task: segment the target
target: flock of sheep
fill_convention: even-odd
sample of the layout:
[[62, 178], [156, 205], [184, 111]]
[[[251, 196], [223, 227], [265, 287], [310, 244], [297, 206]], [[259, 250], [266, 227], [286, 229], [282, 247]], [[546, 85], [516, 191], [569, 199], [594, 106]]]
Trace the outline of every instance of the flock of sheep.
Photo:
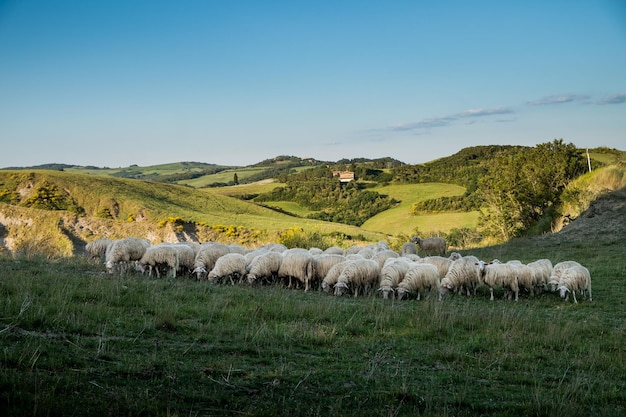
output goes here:
[[[200, 280], [205, 279], [217, 284], [246, 282], [251, 285], [282, 283], [289, 288], [318, 289], [339, 296], [351, 293], [354, 297], [377, 293], [386, 299], [420, 298], [428, 292], [437, 292], [440, 301], [449, 293], [475, 294], [478, 287], [483, 286], [489, 289], [492, 301], [494, 289], [503, 289], [505, 298], [518, 300], [520, 292], [525, 291], [532, 295], [544, 291], [558, 292], [567, 302], [570, 294], [576, 304], [576, 292], [592, 300], [590, 275], [587, 268], [574, 261], [565, 261], [553, 265], [549, 259], [541, 259], [527, 264], [517, 261], [502, 262], [495, 260], [487, 263], [471, 255], [463, 256], [455, 252], [446, 257], [446, 242], [441, 238], [413, 238], [403, 245], [400, 253], [391, 250], [385, 242], [363, 247], [355, 246], [346, 249], [331, 247], [323, 251], [319, 249], [288, 248], [281, 244], [270, 244], [254, 249], [247, 249], [239, 245], [227, 245], [215, 242], [197, 243], [167, 243], [152, 245], [146, 240], [131, 237], [117, 240], [101, 238], [88, 243], [85, 250], [90, 258], [103, 260], [108, 273], [122, 273], [130, 267], [142, 273], [171, 276], [194, 275]], [[418, 257], [418, 246], [429, 257]]]

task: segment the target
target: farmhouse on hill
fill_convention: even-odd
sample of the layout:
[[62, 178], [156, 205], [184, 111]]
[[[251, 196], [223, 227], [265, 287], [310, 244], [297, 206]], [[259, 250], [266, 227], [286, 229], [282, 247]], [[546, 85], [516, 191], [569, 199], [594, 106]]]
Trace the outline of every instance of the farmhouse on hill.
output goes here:
[[338, 178], [342, 183], [346, 183], [351, 181], [355, 179], [355, 175], [354, 172], [350, 171], [333, 171], [333, 176], [334, 178]]

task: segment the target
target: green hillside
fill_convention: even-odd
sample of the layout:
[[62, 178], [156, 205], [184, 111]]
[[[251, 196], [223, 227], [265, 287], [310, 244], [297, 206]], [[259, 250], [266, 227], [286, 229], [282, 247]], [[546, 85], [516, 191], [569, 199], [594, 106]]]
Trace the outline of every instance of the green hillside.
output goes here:
[[361, 227], [366, 230], [375, 231], [395, 235], [403, 233], [408, 234], [416, 228], [423, 232], [429, 233], [438, 232], [446, 232], [454, 228], [476, 228], [478, 217], [478, 212], [466, 212], [432, 213], [417, 215], [411, 214], [411, 208], [414, 203], [443, 197], [458, 196], [465, 194], [465, 188], [454, 184], [434, 183], [425, 183], [423, 184], [397, 184], [379, 187], [372, 189], [400, 201], [399, 205], [376, 215], [365, 222]]
[[[41, 242], [41, 237], [34, 236], [35, 230], [41, 236], [41, 226], [46, 223], [51, 247], [57, 247], [60, 254], [68, 255], [68, 245], [74, 245], [76, 249], [93, 238], [102, 236], [123, 237], [130, 235], [145, 236], [156, 242], [171, 239], [211, 240], [218, 239], [252, 246], [277, 239], [278, 234], [295, 228], [330, 235], [350, 236], [360, 239], [379, 240], [382, 235], [350, 226], [319, 221], [298, 219], [237, 198], [221, 195], [210, 190], [198, 190], [183, 186], [101, 176], [96, 176], [56, 171], [5, 171], [0, 171], [0, 238], [13, 247], [22, 247], [27, 240]], [[39, 224], [38, 228], [24, 227], [34, 223]]]
[[[562, 195], [558, 183], [546, 201], [523, 191], [542, 184], [529, 182], [534, 178], [550, 179], [542, 167], [552, 167], [549, 152], [565, 149], [576, 156], [578, 167], [585, 153], [559, 141], [542, 145], [543, 154], [533, 148], [505, 146], [485, 146], [466, 148], [454, 155], [421, 165], [406, 165], [396, 161], [342, 160], [342, 170], [349, 166], [363, 177], [341, 187], [332, 177], [334, 165], [314, 160], [291, 157], [279, 157], [247, 167], [230, 167], [191, 162], [111, 169], [49, 164], [52, 169], [0, 170], [0, 247], [14, 248], [49, 247], [48, 251], [68, 255], [95, 237], [136, 235], [147, 236], [154, 242], [169, 240], [223, 240], [252, 246], [274, 240], [282, 234], [296, 230], [332, 238], [323, 244], [349, 244], [352, 239], [365, 241], [390, 240], [395, 244], [417, 229], [421, 233], [441, 235], [460, 245], [477, 244], [485, 237], [478, 229], [516, 223], [512, 234], [535, 234], [558, 229], [585, 210], [589, 203], [605, 192], [623, 187], [624, 151], [600, 148], [590, 150], [593, 171], [578, 178], [565, 188]], [[528, 216], [514, 219], [482, 217], [478, 208], [504, 209], [509, 210], [509, 206], [498, 206], [499, 194], [509, 194], [530, 208]], [[232, 181], [236, 173], [241, 185], [203, 188], [212, 183]], [[471, 234], [472, 240], [453, 238], [449, 233]], [[543, 158], [540, 163], [528, 164], [526, 159], [529, 155]], [[521, 181], [522, 187], [511, 187], [509, 177]], [[164, 182], [189, 181], [187, 186]], [[272, 173], [284, 182], [273, 182]], [[264, 180], [250, 181], [258, 176]]]

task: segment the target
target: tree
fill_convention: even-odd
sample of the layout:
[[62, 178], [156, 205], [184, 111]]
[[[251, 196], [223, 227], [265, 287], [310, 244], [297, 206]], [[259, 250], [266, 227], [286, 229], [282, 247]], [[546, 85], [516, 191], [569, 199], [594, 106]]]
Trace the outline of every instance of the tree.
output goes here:
[[519, 235], [545, 216], [548, 210], [556, 205], [560, 195], [568, 182], [585, 172], [585, 160], [581, 152], [572, 144], [565, 144], [562, 139], [556, 139], [552, 142], [540, 144], [533, 148], [523, 148], [514, 153], [502, 154], [495, 157], [487, 174], [480, 179], [477, 192], [483, 200], [485, 209], [480, 217], [480, 223], [486, 234], [506, 240]]

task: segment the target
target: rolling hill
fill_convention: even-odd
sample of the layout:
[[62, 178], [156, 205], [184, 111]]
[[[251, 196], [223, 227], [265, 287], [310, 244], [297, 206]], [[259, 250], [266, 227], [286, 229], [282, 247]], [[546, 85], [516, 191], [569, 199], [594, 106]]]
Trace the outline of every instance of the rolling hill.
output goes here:
[[[235, 173], [242, 177], [279, 172], [284, 168], [294, 172], [317, 167], [328, 162], [291, 157], [280, 157], [247, 167], [229, 167], [211, 164], [184, 162], [145, 167], [134, 166], [115, 169], [50, 164], [45, 166], [17, 170], [0, 169], [0, 249], [26, 253], [40, 250], [52, 255], [68, 256], [81, 250], [85, 243], [97, 237], [145, 236], [154, 242], [178, 240], [218, 240], [252, 246], [274, 240], [287, 230], [317, 232], [332, 239], [330, 243], [347, 244], [353, 241], [392, 240], [402, 238], [416, 230], [427, 234], [444, 233], [456, 228], [476, 228], [479, 212], [432, 212], [416, 216], [410, 213], [412, 205], [423, 200], [463, 194], [467, 188], [459, 174], [480, 169], [492, 147], [474, 147], [421, 166], [408, 166], [397, 161], [341, 160], [354, 166], [378, 167], [371, 172], [391, 172], [385, 166], [393, 165], [404, 180], [395, 180], [391, 183], [370, 181], [362, 182], [367, 189], [392, 198], [399, 202], [396, 206], [372, 217], [360, 227], [309, 219], [307, 209], [292, 202], [283, 201], [265, 204], [276, 208], [270, 209], [254, 203], [253, 197], [282, 185], [269, 178], [247, 184], [209, 188], [199, 188], [158, 181], [168, 178], [173, 181], [181, 175], [200, 175], [196, 178], [179, 181], [198, 181], [196, 187], [204, 187], [208, 181], [216, 182], [220, 174], [225, 181]], [[566, 221], [577, 217], [597, 197], [622, 186], [624, 151], [596, 149], [591, 154], [593, 165], [618, 164], [615, 168], [596, 170], [572, 184], [565, 196], [569, 205]], [[421, 176], [417, 183], [405, 180], [416, 173]], [[439, 181], [444, 175], [456, 180], [444, 183]]]

